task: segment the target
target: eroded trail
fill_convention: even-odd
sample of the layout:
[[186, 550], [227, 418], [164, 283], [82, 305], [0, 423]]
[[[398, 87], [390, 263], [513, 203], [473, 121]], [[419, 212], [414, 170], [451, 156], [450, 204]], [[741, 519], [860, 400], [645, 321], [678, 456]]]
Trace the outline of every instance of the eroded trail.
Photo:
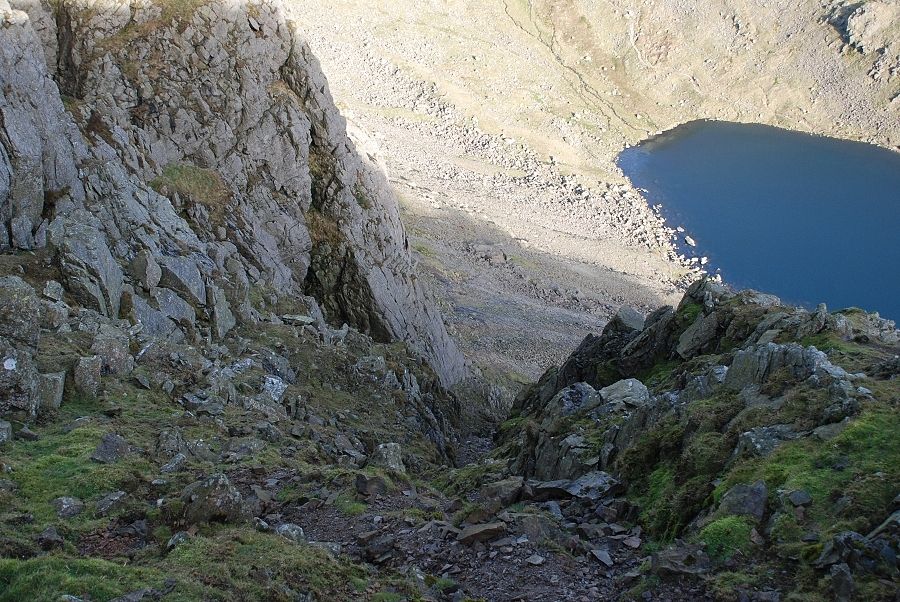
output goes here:
[[[520, 479], [503, 479], [462, 497], [449, 499], [437, 491], [396, 479], [357, 476], [355, 484], [357, 502], [349, 502], [345, 492], [324, 487], [296, 500], [278, 492], [270, 516], [273, 521], [300, 525], [312, 544], [374, 566], [383, 573], [401, 575], [441, 600], [481, 599], [491, 602], [529, 601], [533, 602], [615, 600], [633, 588], [641, 576], [639, 567], [649, 561], [639, 527], [627, 527], [617, 522], [615, 504], [605, 505], [567, 495], [564, 483], [525, 483]], [[666, 584], [667, 600], [707, 600], [701, 584], [674, 581]], [[278, 489], [289, 492], [303, 479], [285, 472], [267, 477]], [[508, 504], [507, 508], [495, 516], [485, 510], [492, 505]], [[459, 470], [484, 472], [478, 463]]]

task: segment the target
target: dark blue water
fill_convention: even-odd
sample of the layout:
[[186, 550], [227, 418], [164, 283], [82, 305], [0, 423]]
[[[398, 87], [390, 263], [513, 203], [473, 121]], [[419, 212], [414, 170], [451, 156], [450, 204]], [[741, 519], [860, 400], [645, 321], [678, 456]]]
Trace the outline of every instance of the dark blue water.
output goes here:
[[720, 270], [725, 281], [739, 288], [747, 287], [776, 294], [786, 301], [811, 306], [824, 301], [831, 310], [853, 306], [880, 312], [882, 316], [900, 321], [900, 154], [867, 144], [807, 135], [767, 126], [708, 121], [688, 123], [620, 153], [619, 165], [652, 205], [661, 204], [664, 217], [672, 227], [683, 226], [698, 245], [691, 253], [710, 257], [709, 271]]

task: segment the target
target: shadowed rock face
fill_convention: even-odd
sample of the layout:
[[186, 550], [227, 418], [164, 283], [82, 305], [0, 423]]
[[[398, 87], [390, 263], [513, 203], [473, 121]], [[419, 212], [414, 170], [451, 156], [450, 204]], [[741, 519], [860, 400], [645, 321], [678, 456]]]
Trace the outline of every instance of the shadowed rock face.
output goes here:
[[213, 321], [216, 336], [224, 336], [232, 323], [228, 311], [244, 322], [259, 319], [248, 300], [252, 290], [283, 296], [313, 295], [336, 326], [345, 322], [382, 341], [403, 339], [432, 365], [443, 384], [450, 385], [465, 375], [465, 365], [440, 316], [419, 287], [395, 199], [382, 172], [356, 151], [330, 95], [326, 80], [295, 24], [284, 19], [279, 2], [215, 2], [181, 10], [165, 3], [135, 1], [112, 4], [63, 1], [52, 12], [45, 3], [32, 0], [0, 1], [0, 209], [2, 250], [52, 247], [69, 291], [84, 305], [111, 317], [143, 315], [160, 332], [171, 332], [170, 317], [155, 315], [157, 297], [128, 267], [138, 257], [163, 267], [161, 286], [173, 290], [197, 311], [199, 319]]

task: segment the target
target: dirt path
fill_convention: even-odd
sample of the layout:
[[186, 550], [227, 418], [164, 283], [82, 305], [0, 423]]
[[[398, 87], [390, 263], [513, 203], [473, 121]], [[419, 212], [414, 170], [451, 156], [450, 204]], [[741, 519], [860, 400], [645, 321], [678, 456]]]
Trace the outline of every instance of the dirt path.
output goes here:
[[[453, 517], [460, 504], [434, 494], [421, 494], [411, 485], [399, 483], [400, 489], [356, 496], [350, 506], [345, 493], [336, 498], [336, 493], [323, 488], [308, 497], [271, 505], [269, 517], [273, 525], [289, 523], [301, 526], [308, 540], [334, 552], [348, 555], [356, 561], [375, 565], [381, 571], [414, 578], [438, 600], [461, 600], [466, 597], [494, 602], [583, 602], [615, 599], [635, 585], [639, 567], [647, 558], [640, 548], [640, 531], [589, 519], [569, 501], [542, 503], [520, 503], [492, 518], [489, 525], [499, 526], [480, 542], [460, 542], [460, 528], [453, 525]], [[667, 600], [705, 600], [705, 595], [699, 584], [667, 583]], [[289, 475], [271, 475], [286, 487], [293, 483]]]

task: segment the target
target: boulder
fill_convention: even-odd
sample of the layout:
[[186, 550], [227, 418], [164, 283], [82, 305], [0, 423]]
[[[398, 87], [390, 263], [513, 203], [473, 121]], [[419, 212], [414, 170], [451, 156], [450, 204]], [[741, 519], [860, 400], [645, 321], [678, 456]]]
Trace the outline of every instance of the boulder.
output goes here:
[[33, 347], [37, 345], [40, 333], [41, 317], [41, 303], [34, 289], [18, 276], [5, 276], [0, 278], [0, 336], [12, 342]]
[[154, 258], [151, 252], [147, 250], [142, 250], [136, 254], [134, 258], [129, 265], [129, 271], [131, 275], [145, 291], [149, 291], [159, 285], [162, 274], [161, 268]]
[[40, 435], [29, 428], [29, 426], [25, 425], [20, 429], [16, 435], [17, 438], [22, 440], [29, 441], [36, 441], [40, 439]]
[[102, 325], [100, 332], [95, 338], [90, 352], [101, 360], [101, 374], [125, 375], [131, 373], [134, 368], [134, 358], [130, 355], [128, 335], [116, 329]]
[[546, 417], [543, 422], [544, 428], [549, 428], [552, 421], [559, 418], [581, 413], [593, 409], [602, 403], [603, 399], [593, 387], [586, 383], [580, 382], [572, 385], [562, 390], [553, 397], [547, 404], [544, 411]]
[[0, 446], [12, 440], [13, 436], [13, 431], [11, 423], [0, 419]]
[[531, 489], [533, 498], [537, 501], [574, 498], [595, 501], [615, 492], [620, 488], [620, 482], [608, 473], [600, 471], [593, 471], [574, 480], [540, 481], [530, 481], [528, 484]]
[[184, 467], [187, 462], [187, 456], [182, 453], [178, 453], [160, 468], [160, 473], [167, 474], [179, 471]]
[[619, 381], [600, 390], [600, 394], [605, 402], [611, 404], [622, 404], [626, 406], [637, 407], [646, 407], [650, 402], [651, 398], [647, 387], [637, 379], [630, 378]]
[[406, 471], [402, 458], [402, 451], [401, 447], [398, 443], [390, 442], [378, 445], [378, 446], [370, 457], [368, 461], [370, 465], [385, 468], [396, 473], [405, 473]]
[[467, 545], [489, 541], [498, 537], [505, 533], [507, 528], [505, 523], [499, 521], [490, 523], [471, 525], [466, 527], [458, 534], [457, 539], [459, 542]]
[[391, 557], [396, 543], [396, 536], [389, 534], [371, 539], [365, 546], [365, 556], [369, 561], [380, 565]]
[[769, 455], [785, 442], [798, 438], [803, 435], [795, 431], [791, 425], [782, 424], [755, 428], [743, 433], [739, 436], [738, 443], [734, 452], [734, 457], [747, 456], [754, 456], [765, 457]]
[[118, 318], [123, 286], [123, 273], [118, 263], [111, 253], [108, 240], [98, 219], [87, 211], [79, 209], [64, 216], [57, 217], [51, 225], [51, 242], [59, 250], [60, 265], [64, 275], [66, 287], [72, 296], [83, 305], [111, 318]]
[[40, 411], [56, 410], [60, 407], [63, 399], [66, 375], [65, 371], [47, 374], [39, 374], [38, 379], [37, 394]]
[[384, 478], [377, 476], [373, 477], [369, 477], [361, 473], [358, 473], [355, 479], [355, 485], [356, 491], [362, 495], [368, 496], [373, 495], [384, 495], [388, 490], [388, 485]]
[[224, 290], [211, 284], [207, 286], [207, 303], [210, 308], [214, 335], [218, 339], [224, 338], [228, 332], [236, 326], [237, 322], [228, 302]]
[[189, 328], [193, 327], [196, 321], [196, 313], [192, 305], [183, 299], [178, 293], [171, 289], [159, 287], [151, 290], [151, 295], [159, 311], [164, 315], [184, 328]]
[[290, 359], [267, 348], [260, 350], [259, 354], [263, 369], [269, 374], [276, 376], [287, 383], [293, 384], [296, 380], [296, 373], [291, 367]]
[[64, 298], [64, 289], [61, 283], [54, 280], [50, 280], [46, 282], [42, 292], [43, 297], [52, 302], [61, 302]]
[[762, 386], [775, 371], [784, 370], [797, 382], [804, 380], [814, 375], [821, 379], [826, 378], [830, 381], [836, 379], [847, 379], [849, 375], [842, 369], [833, 365], [825, 354], [814, 347], [804, 347], [795, 343], [783, 344], [767, 343], [737, 351], [724, 381], [725, 386], [733, 390], [739, 391], [750, 385]]
[[122, 491], [117, 491], [104, 495], [101, 499], [97, 501], [95, 512], [96, 516], [101, 517], [106, 516], [117, 509], [122, 506], [127, 496], [126, 492]]
[[562, 436], [551, 436], [542, 432], [535, 447], [534, 469], [533, 476], [543, 480], [564, 480], [576, 478], [596, 468], [600, 459], [597, 448], [580, 435], [574, 433]]
[[275, 533], [278, 535], [294, 543], [304, 543], [306, 540], [305, 533], [301, 527], [292, 523], [284, 523], [275, 528]]
[[156, 455], [166, 460], [171, 460], [175, 458], [179, 455], [198, 458], [204, 460], [209, 460], [213, 459], [213, 455], [205, 441], [201, 440], [189, 441], [185, 440], [181, 431], [177, 427], [172, 429], [166, 429], [160, 432], [155, 449]]
[[312, 325], [316, 323], [316, 319], [307, 315], [295, 314], [288, 314], [280, 316], [280, 319], [286, 324], [293, 326], [298, 326], [300, 327], [308, 325]]
[[760, 480], [752, 484], [739, 484], [734, 486], [725, 493], [721, 499], [716, 515], [720, 517], [733, 515], [750, 517], [758, 521], [762, 520], [766, 510], [768, 498], [768, 490], [764, 481]]
[[36, 537], [36, 542], [42, 550], [49, 551], [56, 548], [61, 548], [64, 544], [64, 540], [57, 530], [54, 526], [49, 526]]
[[628, 306], [622, 306], [606, 326], [604, 332], [608, 330], [611, 332], [628, 333], [634, 333], [639, 332], [644, 329], [645, 322], [643, 314]]
[[664, 306], [648, 316], [645, 322], [645, 329], [628, 343], [621, 351], [618, 360], [622, 372], [626, 374], [634, 374], [651, 367], [660, 359], [668, 355], [673, 344], [674, 337], [677, 333], [677, 323], [675, 310], [670, 306]]
[[69, 308], [64, 302], [60, 301], [53, 302], [48, 300], [41, 300], [41, 317], [40, 324], [41, 328], [52, 331], [58, 331], [66, 322], [70, 316]]
[[845, 563], [841, 563], [832, 566], [829, 571], [830, 583], [830, 588], [833, 595], [834, 602], [850, 602], [853, 600], [855, 591], [855, 583], [849, 566]]
[[846, 20], [846, 32], [849, 43], [861, 52], [867, 54], [883, 49], [891, 44], [897, 38], [890, 39], [896, 32], [896, 24], [900, 18], [900, 9], [895, 2], [880, 0], [851, 5], [856, 7]]
[[262, 391], [269, 400], [276, 403], [280, 403], [289, 385], [277, 376], [270, 375], [266, 375], [262, 387]]
[[181, 500], [184, 505], [183, 517], [186, 523], [198, 525], [211, 522], [224, 522], [228, 523], [241, 522], [247, 519], [249, 514], [242, 495], [230, 482], [227, 476], [223, 474], [215, 474], [186, 486], [181, 496]]
[[[858, 572], [879, 575], [888, 578], [893, 578], [897, 575], [896, 532], [868, 537], [852, 531], [845, 531], [837, 534], [826, 542], [819, 557], [814, 564], [817, 568], [823, 569], [845, 563], [853, 573]], [[894, 524], [894, 530], [900, 521], [896, 516], [888, 520]]]
[[795, 507], [802, 507], [809, 506], [813, 501], [811, 496], [806, 490], [795, 490], [788, 494], [788, 501]]
[[26, 350], [17, 348], [4, 338], [0, 336], [0, 416], [18, 415], [28, 419], [36, 416], [39, 402], [38, 393], [38, 374], [30, 353]]
[[170, 340], [175, 343], [181, 342], [184, 338], [184, 334], [178, 327], [176, 323], [159, 310], [154, 308], [141, 296], [127, 294], [123, 297], [126, 308], [125, 315], [134, 323], [141, 326], [141, 336], [165, 339]]
[[684, 359], [689, 359], [706, 352], [711, 351], [717, 342], [721, 322], [724, 317], [718, 312], [714, 311], [706, 315], [699, 316], [681, 335], [677, 343], [676, 352]]
[[600, 562], [608, 568], [613, 567], [615, 563], [609, 552], [606, 549], [596, 548], [591, 550], [591, 556]]
[[597, 367], [608, 361], [611, 362], [621, 354], [623, 349], [641, 334], [647, 324], [643, 317], [630, 307], [622, 307], [604, 328], [599, 337], [591, 334], [587, 335], [578, 347], [559, 369], [557, 378], [550, 382], [558, 388], [550, 391], [550, 397], [560, 388], [581, 381], [587, 382], [596, 387], [602, 386], [609, 383], [598, 372]]
[[504, 508], [517, 502], [522, 494], [524, 484], [524, 480], [520, 475], [499, 481], [487, 484], [482, 486], [478, 494], [478, 499], [485, 503], [496, 505], [497, 509]]
[[185, 543], [189, 541], [191, 536], [187, 531], [179, 531], [174, 534], [168, 541], [166, 545], [166, 552], [170, 552], [176, 548], [180, 545]]
[[709, 572], [711, 567], [710, 560], [700, 545], [687, 544], [677, 539], [674, 544], [652, 555], [651, 560], [651, 572], [659, 574], [674, 574], [699, 575]]
[[53, 500], [52, 504], [57, 513], [58, 517], [63, 518], [72, 518], [82, 513], [84, 509], [84, 503], [79, 499], [71, 497], [60, 497]]
[[92, 397], [96, 397], [100, 391], [102, 369], [103, 363], [100, 356], [94, 355], [92, 356], [79, 358], [75, 364], [73, 374], [73, 381], [77, 392], [83, 396]]
[[161, 271], [160, 286], [172, 289], [183, 295], [192, 304], [196, 307], [205, 306], [207, 297], [206, 288], [204, 281], [197, 263], [193, 258], [181, 256], [164, 256], [159, 259]]
[[103, 464], [108, 464], [115, 463], [130, 452], [130, 447], [125, 439], [119, 435], [114, 433], [107, 433], [102, 438], [100, 443], [90, 457], [92, 461]]

